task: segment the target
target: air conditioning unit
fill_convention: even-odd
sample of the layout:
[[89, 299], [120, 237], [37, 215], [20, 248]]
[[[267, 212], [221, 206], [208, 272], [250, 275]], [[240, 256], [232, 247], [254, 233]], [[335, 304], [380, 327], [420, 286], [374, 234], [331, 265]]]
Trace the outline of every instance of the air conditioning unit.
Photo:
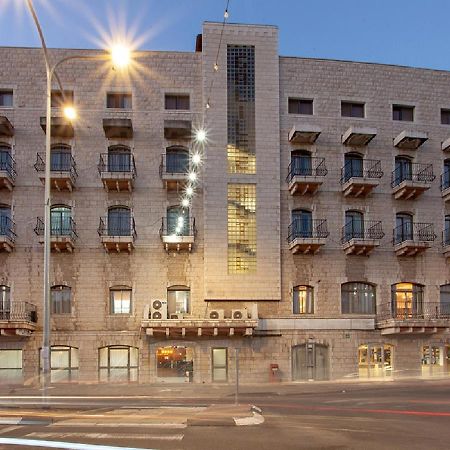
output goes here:
[[150, 318], [154, 320], [158, 320], [167, 319], [167, 300], [152, 300], [151, 305], [151, 316]]
[[170, 314], [170, 319], [180, 320], [184, 319], [184, 314], [182, 313], [172, 313], [174, 314]]
[[231, 319], [235, 320], [248, 319], [248, 314], [246, 309], [241, 309], [237, 310], [232, 310], [232, 312]]
[[223, 320], [224, 318], [224, 310], [220, 309], [210, 310], [208, 317], [213, 320]]

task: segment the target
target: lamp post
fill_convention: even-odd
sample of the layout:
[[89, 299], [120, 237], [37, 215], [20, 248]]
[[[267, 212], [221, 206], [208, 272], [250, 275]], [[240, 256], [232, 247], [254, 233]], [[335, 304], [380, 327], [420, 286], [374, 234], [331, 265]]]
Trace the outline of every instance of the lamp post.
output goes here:
[[[60, 91], [65, 102], [65, 93], [60, 79], [57, 74], [56, 69], [62, 64], [71, 60], [112, 60], [114, 67], [121, 69], [125, 68], [128, 64], [130, 60], [130, 52], [124, 45], [119, 45], [111, 49], [111, 54], [89, 55], [73, 55], [65, 57], [52, 64], [50, 60], [42, 29], [35, 11], [32, 0], [27, 0], [27, 5], [37, 29], [41, 43], [44, 55], [46, 70], [46, 132], [45, 149], [44, 216], [44, 281], [43, 324], [43, 339], [41, 352], [42, 368], [42, 387], [44, 399], [47, 397], [47, 390], [50, 383], [50, 336], [51, 332], [50, 325], [50, 262], [51, 240], [51, 188], [50, 184], [51, 174], [51, 101], [52, 81], [54, 75], [57, 80]], [[73, 120], [76, 116], [75, 108], [66, 106], [63, 111], [68, 119]]]

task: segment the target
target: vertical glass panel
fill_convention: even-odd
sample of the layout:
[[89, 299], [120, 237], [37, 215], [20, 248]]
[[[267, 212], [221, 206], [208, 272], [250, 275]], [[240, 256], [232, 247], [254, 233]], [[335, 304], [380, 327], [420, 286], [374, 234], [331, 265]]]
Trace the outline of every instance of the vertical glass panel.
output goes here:
[[104, 347], [99, 349], [100, 363], [100, 367], [108, 367], [108, 347]]
[[22, 369], [22, 350], [0, 350], [0, 369]]
[[110, 366], [113, 367], [127, 367], [128, 365], [128, 348], [111, 348], [110, 351]]

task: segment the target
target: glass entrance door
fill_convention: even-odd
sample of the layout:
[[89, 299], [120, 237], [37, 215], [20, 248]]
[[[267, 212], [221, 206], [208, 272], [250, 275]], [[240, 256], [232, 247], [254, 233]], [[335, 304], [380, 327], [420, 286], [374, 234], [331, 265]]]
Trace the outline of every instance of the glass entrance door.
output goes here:
[[388, 344], [364, 344], [359, 346], [358, 352], [358, 356], [359, 378], [370, 378], [391, 376], [393, 371], [392, 362], [392, 346]]

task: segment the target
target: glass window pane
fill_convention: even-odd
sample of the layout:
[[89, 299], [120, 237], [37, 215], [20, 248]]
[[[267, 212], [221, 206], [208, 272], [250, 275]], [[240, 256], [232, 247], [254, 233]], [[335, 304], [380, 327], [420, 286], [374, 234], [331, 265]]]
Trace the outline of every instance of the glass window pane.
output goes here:
[[51, 352], [51, 368], [69, 368], [69, 353], [70, 349], [68, 347], [67, 349], [61, 350], [56, 350], [52, 349]]
[[130, 347], [130, 366], [138, 366], [138, 361], [139, 349], [135, 347]]
[[22, 369], [22, 350], [0, 350], [0, 369]]
[[100, 367], [108, 367], [108, 347], [104, 347], [99, 349], [100, 363]]
[[78, 368], [79, 366], [78, 348], [71, 347], [71, 367], [74, 368]]
[[109, 380], [112, 381], [116, 382], [123, 381], [128, 381], [128, 369], [126, 368], [112, 368], [110, 369], [110, 373]]
[[213, 371], [213, 380], [216, 381], [227, 381], [227, 369], [225, 368], [214, 368]]
[[128, 348], [120, 349], [122, 348], [110, 348], [110, 366], [113, 367], [127, 367], [128, 365]]
[[108, 369], [100, 369], [99, 372], [99, 378], [100, 382], [107, 382], [108, 380]]
[[227, 350], [224, 348], [215, 348], [217, 349], [213, 349], [213, 364], [215, 367], [220, 366], [224, 367], [227, 363]]

